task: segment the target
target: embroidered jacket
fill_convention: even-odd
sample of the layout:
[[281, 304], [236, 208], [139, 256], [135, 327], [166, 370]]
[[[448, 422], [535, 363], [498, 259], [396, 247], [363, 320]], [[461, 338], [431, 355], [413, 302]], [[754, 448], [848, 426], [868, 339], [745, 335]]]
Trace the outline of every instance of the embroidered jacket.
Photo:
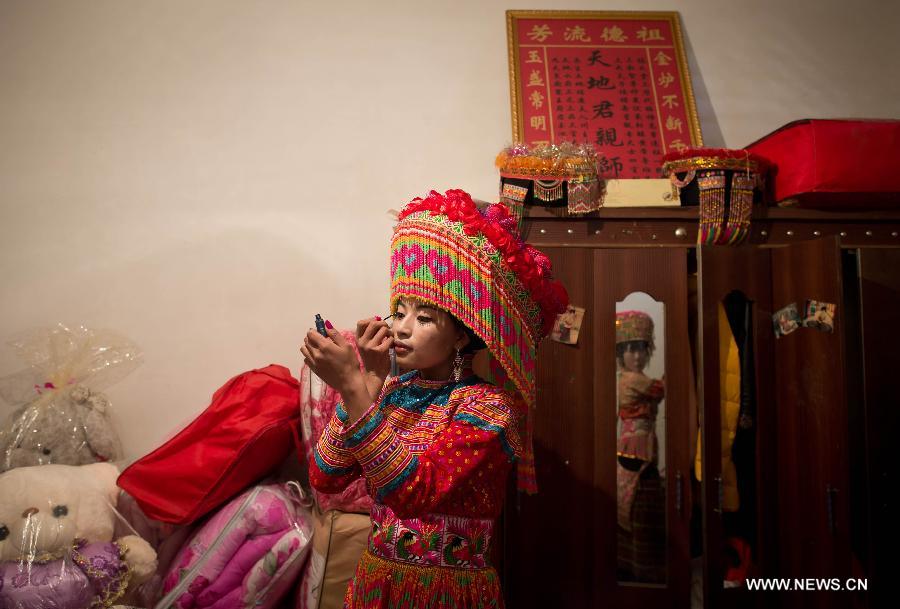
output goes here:
[[422, 380], [416, 370], [388, 381], [375, 401], [357, 421], [347, 426], [347, 414], [341, 403], [315, 447], [309, 473], [312, 486], [322, 492], [339, 492], [360, 475], [365, 475], [369, 492], [376, 502], [387, 506], [400, 518], [412, 518], [431, 513], [480, 518], [497, 518], [502, 508], [507, 476], [522, 447], [517, 423], [519, 413], [513, 412], [514, 402], [506, 392], [472, 374], [456, 382]]
[[618, 414], [621, 419], [652, 418], [656, 416], [659, 403], [664, 397], [665, 389], [662, 381], [651, 378], [640, 372], [620, 371], [618, 382], [619, 404]]

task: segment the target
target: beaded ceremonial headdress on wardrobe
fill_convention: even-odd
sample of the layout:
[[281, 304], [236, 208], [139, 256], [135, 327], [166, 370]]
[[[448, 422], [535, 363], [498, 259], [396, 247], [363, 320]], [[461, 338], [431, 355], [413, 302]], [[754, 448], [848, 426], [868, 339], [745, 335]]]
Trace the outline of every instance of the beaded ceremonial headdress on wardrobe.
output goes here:
[[655, 350], [654, 337], [654, 326], [652, 318], [646, 313], [642, 311], [632, 310], [619, 312], [616, 315], [616, 344], [620, 343], [640, 340], [648, 342], [648, 350], [651, 354]]
[[526, 205], [536, 205], [553, 207], [566, 206], [568, 214], [582, 214], [597, 210], [602, 206], [605, 195], [606, 180], [599, 176], [600, 158], [591, 144], [562, 143], [535, 146], [519, 143], [508, 146], [499, 153], [495, 161], [501, 177], [500, 197], [502, 202], [521, 223]]
[[764, 159], [743, 149], [688, 148], [666, 154], [663, 158], [663, 172], [670, 177], [674, 197], [680, 198], [682, 205], [700, 205], [700, 223], [698, 231], [698, 244], [713, 245], [738, 245], [749, 236], [752, 216], [752, 203], [761, 201], [768, 164]]
[[452, 314], [484, 342], [490, 354], [491, 381], [521, 397], [526, 420], [525, 454], [520, 457], [518, 472], [520, 489], [532, 492], [536, 490], [534, 475], [529, 412], [535, 404], [535, 362], [537, 345], [551, 330], [557, 315], [565, 310], [569, 300], [565, 288], [553, 278], [550, 260], [534, 247], [524, 243], [516, 230], [516, 220], [502, 204], [491, 204], [482, 213], [467, 193], [461, 190], [449, 190], [443, 195], [433, 190], [424, 198], [413, 199], [400, 213], [391, 246], [391, 311], [395, 312], [400, 298], [409, 297], [430, 303]]

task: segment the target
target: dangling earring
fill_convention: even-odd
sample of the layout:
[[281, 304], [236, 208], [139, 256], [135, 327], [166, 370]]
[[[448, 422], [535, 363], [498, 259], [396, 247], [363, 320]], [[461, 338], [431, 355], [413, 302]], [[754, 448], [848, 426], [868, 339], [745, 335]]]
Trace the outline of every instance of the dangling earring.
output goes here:
[[453, 381], [457, 382], [461, 379], [463, 364], [463, 359], [460, 352], [460, 348], [457, 348], [453, 366], [453, 373], [452, 375]]

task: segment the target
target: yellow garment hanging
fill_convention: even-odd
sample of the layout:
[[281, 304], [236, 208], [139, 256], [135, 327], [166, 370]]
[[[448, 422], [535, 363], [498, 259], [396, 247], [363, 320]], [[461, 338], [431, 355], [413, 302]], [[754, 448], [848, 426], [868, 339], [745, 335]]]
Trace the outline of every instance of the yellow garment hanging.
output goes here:
[[[720, 302], [718, 309], [719, 360], [720, 382], [720, 404], [722, 437], [721, 454], [721, 472], [723, 483], [723, 510], [728, 511], [738, 511], [740, 504], [736, 471], [731, 452], [739, 418], [741, 377], [739, 353], [724, 308]], [[695, 464], [695, 473], [697, 480], [701, 480], [702, 461], [701, 446], [701, 430], [697, 437]]]

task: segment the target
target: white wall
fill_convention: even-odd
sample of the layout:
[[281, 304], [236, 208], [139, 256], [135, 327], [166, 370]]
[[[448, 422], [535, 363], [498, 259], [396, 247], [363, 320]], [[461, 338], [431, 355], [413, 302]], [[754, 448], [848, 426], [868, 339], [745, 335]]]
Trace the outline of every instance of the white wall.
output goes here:
[[[387, 310], [387, 246], [392, 221], [386, 212], [429, 188], [464, 187], [479, 198], [492, 199], [496, 190], [494, 155], [511, 138], [504, 11], [508, 8], [678, 10], [681, 14], [706, 144], [739, 147], [797, 117], [897, 117], [900, 113], [898, 2], [814, 0], [693, 0], [670, 3], [631, 1], [501, 2], [497, 0], [369, 2], [126, 0], [0, 0], [0, 338], [25, 328], [62, 321], [116, 329], [140, 343], [146, 364], [109, 391], [130, 459], [149, 451], [203, 409], [213, 391], [235, 373], [277, 361], [298, 369], [298, 343], [317, 311], [340, 327]], [[10, 351], [1, 351], [0, 375], [20, 368]]]

